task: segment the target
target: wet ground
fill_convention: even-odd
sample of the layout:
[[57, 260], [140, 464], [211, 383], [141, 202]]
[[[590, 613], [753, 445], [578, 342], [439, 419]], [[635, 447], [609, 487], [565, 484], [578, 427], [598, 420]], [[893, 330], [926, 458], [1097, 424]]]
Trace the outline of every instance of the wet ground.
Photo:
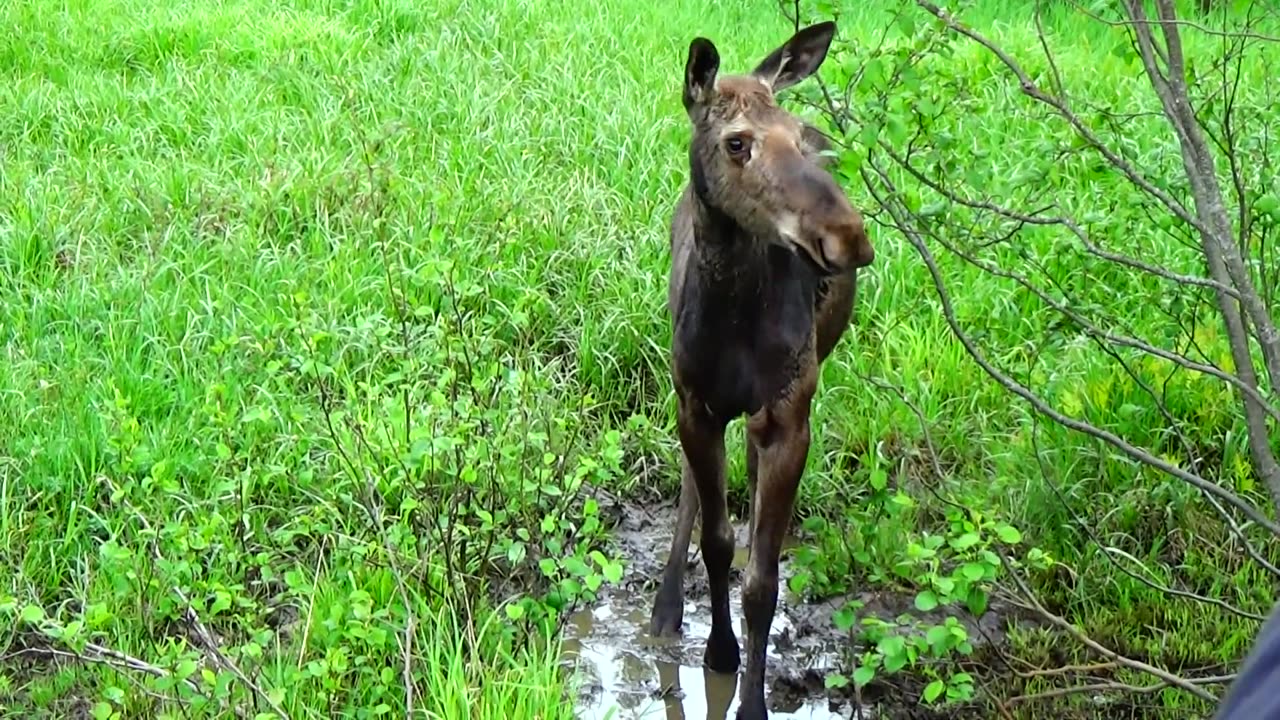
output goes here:
[[[673, 529], [674, 507], [648, 508], [630, 506], [622, 509], [615, 535], [628, 564], [623, 580], [593, 606], [576, 613], [566, 633], [565, 660], [575, 664], [581, 689], [580, 716], [585, 720], [660, 718], [668, 720], [720, 720], [733, 717], [737, 707], [737, 676], [705, 671], [700, 662], [711, 623], [705, 570], [698, 553], [696, 529], [686, 573], [683, 637], [659, 639], [648, 634], [647, 624], [658, 575], [667, 553]], [[836, 605], [799, 605], [784, 590], [771, 630], [767, 676], [768, 688], [766, 700], [776, 720], [829, 720], [875, 717], [867, 707], [856, 713], [853, 701], [843, 697], [828, 697], [823, 685], [827, 672], [840, 666], [845, 643], [828, 621]], [[731, 608], [740, 642], [746, 636], [741, 607], [741, 569], [746, 561], [745, 530], [737, 524], [738, 551], [731, 580]], [[784, 554], [783, 579], [787, 577]]]
[[[623, 581], [607, 590], [595, 605], [575, 613], [566, 632], [565, 659], [576, 667], [580, 688], [579, 715], [584, 720], [617, 720], [647, 718], [674, 720], [732, 720], [737, 707], [737, 676], [704, 671], [701, 661], [710, 626], [709, 598], [705, 570], [697, 550], [697, 528], [687, 559], [683, 636], [659, 640], [648, 633], [648, 617], [674, 529], [675, 507], [620, 503], [609, 509], [617, 521], [613, 536], [627, 563]], [[899, 708], [873, 707], [855, 702], [848, 689], [826, 690], [824, 680], [831, 671], [848, 667], [849, 639], [834, 628], [831, 617], [848, 598], [812, 603], [802, 602], [786, 591], [787, 557], [785, 551], [780, 568], [782, 587], [768, 647], [766, 703], [774, 720], [888, 719], [916, 715], [915, 694]], [[912, 594], [866, 592], [855, 595], [864, 604], [860, 612], [891, 620], [905, 613], [940, 623], [944, 615], [915, 611]], [[747, 557], [745, 527], [736, 522], [737, 551], [731, 576], [731, 609], [740, 643], [746, 635], [741, 606], [741, 572]], [[963, 619], [975, 647], [1004, 640], [1005, 615], [994, 605], [980, 622]]]

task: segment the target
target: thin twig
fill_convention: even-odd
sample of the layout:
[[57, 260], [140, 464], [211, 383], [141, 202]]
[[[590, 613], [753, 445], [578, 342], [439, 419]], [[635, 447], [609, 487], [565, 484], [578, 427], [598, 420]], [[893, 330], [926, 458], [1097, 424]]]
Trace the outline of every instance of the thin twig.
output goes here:
[[[1247, 31], [1217, 30], [1192, 21], [1174, 19], [1168, 22], [1173, 25], [1181, 27], [1188, 27], [1211, 36], [1233, 39], [1250, 39], [1273, 43], [1280, 43], [1280, 37]], [[1112, 27], [1123, 27], [1130, 28], [1145, 25], [1159, 25], [1165, 21], [1141, 19], [1109, 20], [1093, 12], [1075, 0], [1070, 0], [1071, 4], [1079, 11], [1097, 21]]]
[[[1069, 695], [1113, 691], [1119, 691], [1135, 694], [1150, 694], [1174, 686], [1174, 682], [1164, 681], [1142, 686], [1113, 681], [1060, 688], [1008, 698], [1004, 701], [1009, 704], [1014, 704], [1061, 697]], [[1226, 684], [1234, 681], [1236, 674], [1184, 679], [1187, 683], [1195, 685]]]
[[[200, 618], [189, 598], [179, 585], [173, 584], [170, 589], [184, 605], [184, 613], [187, 619], [206, 653], [215, 665], [231, 672], [283, 720], [290, 720], [291, 716], [265, 691], [251, 679], [229, 658], [222, 652], [216, 640]], [[144, 531], [153, 537], [150, 547], [153, 556], [157, 562], [163, 564], [165, 560], [158, 547], [158, 537], [147, 518], [131, 504], [127, 498], [122, 498], [122, 502], [143, 527]], [[117, 487], [107, 476], [100, 476], [115, 494]]]
[[[51, 657], [106, 666], [118, 671], [130, 678], [130, 673], [140, 673], [159, 678], [172, 678], [186, 687], [197, 696], [208, 698], [209, 696], [190, 678], [178, 679], [170, 671], [140, 659], [93, 642], [86, 642], [84, 651], [79, 652], [51, 647], [31, 647], [0, 655], [0, 665], [14, 658], [29, 655]], [[181, 698], [165, 696], [155, 692], [138, 683], [138, 689], [153, 699], [163, 702], [171, 702], [180, 706], [185, 704]], [[244, 718], [248, 716], [239, 708], [231, 707], [230, 709], [237, 717]]]
[[[1265, 617], [1234, 606], [1222, 600], [1170, 587], [1157, 583], [1130, 570], [1114, 558], [1110, 552], [1114, 549], [1105, 545], [1096, 535], [1091, 524], [1081, 517], [1063, 495], [1057, 484], [1049, 476], [1049, 471], [1039, 444], [1039, 424], [1038, 417], [1032, 416], [1031, 442], [1042, 477], [1062, 506], [1093, 543], [1104, 551], [1104, 555], [1116, 568], [1129, 577], [1161, 593], [1216, 606], [1238, 616], [1253, 620], [1264, 621]], [[1241, 534], [1240, 539], [1248, 546], [1248, 540]], [[1263, 564], [1270, 569], [1270, 563]]]
[[889, 213], [925, 262], [941, 304], [945, 321], [970, 356], [984, 372], [1007, 390], [1027, 401], [1034, 409], [1066, 427], [1103, 441], [1135, 460], [1160, 470], [1204, 491], [1215, 495], [1240, 511], [1252, 521], [1280, 537], [1280, 527], [1239, 496], [1193, 473], [1187, 471], [1132, 444], [1111, 432], [1060, 413], [1035, 393], [991, 364], [983, 352], [960, 326], [940, 269], [935, 259], [919, 234], [907, 221], [897, 201], [891, 201], [875, 190], [869, 174], [868, 166], [872, 167], [885, 185], [896, 193], [896, 188], [882, 168], [873, 161], [861, 169], [868, 188], [875, 198]]
[[1162, 669], [1120, 654], [1100, 644], [1065, 619], [1045, 609], [1027, 585], [1014, 565], [998, 546], [995, 551], [1009, 576], [1037, 613], [1052, 624], [1071, 635], [1078, 641], [1104, 657], [1125, 667], [1142, 672], [1157, 678], [1169, 686], [1175, 686], [1211, 703], [1216, 702], [1216, 698], [1198, 685], [1195, 681], [1180, 677]]

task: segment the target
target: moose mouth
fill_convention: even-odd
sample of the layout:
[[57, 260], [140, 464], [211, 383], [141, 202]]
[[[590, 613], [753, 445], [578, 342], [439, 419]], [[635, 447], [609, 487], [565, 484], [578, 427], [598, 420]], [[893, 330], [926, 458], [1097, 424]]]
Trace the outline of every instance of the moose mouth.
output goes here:
[[808, 245], [801, 243], [790, 237], [786, 237], [787, 243], [792, 252], [803, 260], [813, 270], [821, 277], [828, 277], [836, 275], [840, 272], [824, 255], [821, 242]]
[[825, 255], [821, 238], [813, 238], [814, 242], [807, 243], [800, 241], [800, 231], [798, 219], [793, 215], [785, 215], [778, 228], [778, 237], [792, 252], [803, 259], [820, 276], [829, 276], [837, 274], [839, 270]]

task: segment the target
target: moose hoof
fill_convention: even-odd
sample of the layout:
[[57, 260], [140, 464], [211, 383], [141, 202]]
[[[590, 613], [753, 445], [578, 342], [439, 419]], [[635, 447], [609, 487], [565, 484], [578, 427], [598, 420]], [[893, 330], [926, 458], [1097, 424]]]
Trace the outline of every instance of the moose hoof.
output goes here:
[[736, 713], [736, 720], [767, 720], [768, 714], [763, 699], [748, 702], [743, 702], [739, 707]]
[[651, 618], [650, 623], [650, 634], [656, 637], [672, 637], [681, 635], [682, 625], [682, 618], [680, 612], [673, 613], [655, 612]]
[[740, 648], [734, 635], [730, 634], [718, 637], [714, 635], [709, 639], [704, 656], [704, 666], [714, 672], [725, 674], [732, 674], [737, 672], [740, 666]]
[[660, 637], [678, 636], [681, 632], [682, 624], [683, 607], [678, 598], [674, 601], [665, 601], [660, 595], [654, 606], [650, 620], [650, 631], [653, 636]]

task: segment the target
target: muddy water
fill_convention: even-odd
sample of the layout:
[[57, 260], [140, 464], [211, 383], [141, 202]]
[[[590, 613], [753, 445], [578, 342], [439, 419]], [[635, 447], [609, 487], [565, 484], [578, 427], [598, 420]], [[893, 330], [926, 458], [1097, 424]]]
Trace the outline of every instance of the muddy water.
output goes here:
[[[686, 574], [683, 637], [658, 639], [648, 634], [647, 623], [658, 572], [666, 556], [673, 520], [671, 510], [626, 508], [615, 534], [628, 565], [622, 582], [595, 605], [574, 615], [567, 630], [564, 648], [566, 661], [574, 665], [579, 688], [579, 717], [588, 720], [647, 718], [674, 720], [722, 720], [735, 717], [738, 675], [714, 673], [702, 667], [701, 660], [711, 624], [705, 572], [694, 542]], [[769, 635], [766, 702], [776, 720], [828, 720], [875, 717], [866, 707], [857, 712], [847, 699], [829, 698], [822, 685], [827, 671], [838, 668], [843, 640], [819, 630], [831, 624], [810, 622], [813, 608], [798, 606], [784, 589]], [[731, 577], [731, 609], [741, 643], [745, 633], [741, 604], [741, 570], [746, 558], [744, 533], [738, 528], [738, 552]]]

